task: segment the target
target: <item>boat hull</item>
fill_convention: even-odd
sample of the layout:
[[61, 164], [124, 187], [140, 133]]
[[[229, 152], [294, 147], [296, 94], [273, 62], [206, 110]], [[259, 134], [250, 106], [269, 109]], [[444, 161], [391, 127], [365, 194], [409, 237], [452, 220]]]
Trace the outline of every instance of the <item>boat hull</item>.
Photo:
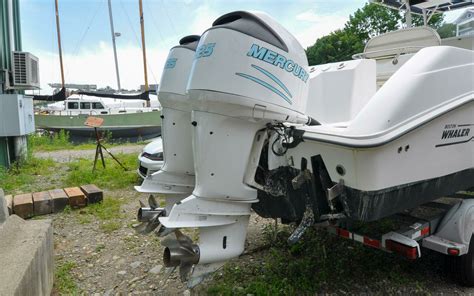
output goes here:
[[344, 189], [340, 198], [348, 208], [349, 217], [355, 220], [372, 221], [412, 208], [440, 197], [453, 194], [459, 191], [474, 188], [474, 139], [472, 132], [474, 125], [472, 114], [474, 114], [474, 102], [470, 101], [426, 123], [394, 140], [375, 147], [349, 146], [321, 141], [309, 133], [305, 133], [304, 142], [294, 149], [287, 151], [297, 165], [303, 157], [313, 162], [320, 158], [318, 167], [323, 167], [323, 172], [310, 168], [316, 176], [321, 175], [328, 175], [332, 184], [341, 183]]
[[[94, 117], [104, 118], [104, 122], [100, 129], [102, 131], [110, 131], [113, 138], [140, 138], [144, 139], [156, 137], [161, 135], [161, 123], [160, 112], [153, 112], [134, 113], [122, 114], [94, 115]], [[72, 137], [83, 137], [85, 138], [94, 137], [94, 129], [86, 126], [85, 127], [84, 123], [89, 115], [77, 115], [73, 116], [61, 115], [49, 115], [37, 114], [35, 117], [35, 124], [37, 129], [42, 129], [50, 131], [58, 131], [63, 130], [68, 131]]]

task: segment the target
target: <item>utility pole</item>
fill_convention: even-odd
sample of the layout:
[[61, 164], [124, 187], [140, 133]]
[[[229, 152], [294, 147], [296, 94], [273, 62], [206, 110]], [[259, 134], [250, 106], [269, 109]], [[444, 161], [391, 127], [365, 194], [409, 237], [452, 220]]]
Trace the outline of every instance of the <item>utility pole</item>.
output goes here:
[[58, 46], [60, 62], [61, 78], [62, 87], [63, 89], [65, 84], [64, 73], [63, 65], [62, 50], [61, 44], [60, 29], [59, 15], [58, 8], [58, 0], [55, 0], [55, 4], [56, 20], [57, 32], [58, 42]]
[[118, 61], [116, 47], [116, 34], [114, 28], [112, 12], [111, 0], [108, 0], [108, 5], [110, 22], [112, 38], [113, 47], [115, 64], [116, 74], [117, 81], [118, 91], [121, 91], [121, 88], [119, 70]]
[[[145, 41], [144, 21], [142, 0], [139, 0], [139, 6], [140, 20], [141, 28], [142, 46], [143, 58], [144, 70], [145, 88], [145, 92], [149, 91], [147, 72], [146, 52]], [[148, 99], [146, 104], [148, 108], [150, 106], [150, 102]]]

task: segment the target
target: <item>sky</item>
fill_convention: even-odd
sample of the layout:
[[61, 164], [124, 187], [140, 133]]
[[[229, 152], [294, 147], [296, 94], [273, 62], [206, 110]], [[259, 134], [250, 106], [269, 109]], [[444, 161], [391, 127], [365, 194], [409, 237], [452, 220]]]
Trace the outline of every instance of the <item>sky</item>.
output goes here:
[[[145, 28], [148, 74], [150, 84], [159, 84], [163, 66], [170, 48], [176, 45], [182, 37], [192, 34], [200, 34], [208, 28], [216, 18], [226, 13], [237, 10], [259, 10], [268, 13], [294, 35], [304, 48], [313, 45], [316, 39], [344, 26], [350, 14], [363, 6], [366, 0], [245, 0], [143, 0]], [[99, 88], [107, 86], [117, 88], [107, 0], [59, 0], [59, 12], [66, 83], [96, 84]], [[20, 5], [23, 51], [31, 52], [40, 59], [41, 94], [52, 93], [47, 83], [60, 82], [60, 74], [55, 16], [54, 0], [20, 0]], [[135, 89], [144, 84], [138, 0], [111, 0], [115, 31], [122, 34], [116, 40], [122, 89]], [[453, 12], [446, 16], [447, 21], [454, 19], [460, 12]]]

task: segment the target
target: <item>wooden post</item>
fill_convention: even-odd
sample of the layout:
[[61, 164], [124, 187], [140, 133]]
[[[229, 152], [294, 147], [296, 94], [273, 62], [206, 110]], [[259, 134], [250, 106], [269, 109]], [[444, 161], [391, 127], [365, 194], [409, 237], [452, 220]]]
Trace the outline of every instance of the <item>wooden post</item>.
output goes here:
[[[146, 53], [145, 40], [144, 21], [142, 0], [139, 0], [139, 4], [140, 22], [141, 28], [142, 48], [143, 57], [144, 71], [145, 87], [145, 91], [146, 93], [149, 89], [147, 71]], [[148, 99], [146, 102], [146, 106], [150, 108], [150, 102]]]
[[58, 4], [58, 0], [55, 0], [55, 6], [56, 20], [57, 32], [58, 42], [58, 46], [60, 62], [61, 78], [62, 87], [63, 89], [65, 85], [64, 72], [63, 65], [62, 52], [61, 41], [60, 32], [60, 28]]

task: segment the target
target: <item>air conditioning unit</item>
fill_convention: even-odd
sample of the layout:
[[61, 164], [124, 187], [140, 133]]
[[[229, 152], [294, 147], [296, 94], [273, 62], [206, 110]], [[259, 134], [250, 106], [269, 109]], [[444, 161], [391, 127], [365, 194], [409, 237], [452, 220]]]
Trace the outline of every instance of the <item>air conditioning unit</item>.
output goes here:
[[14, 51], [13, 54], [13, 88], [23, 90], [36, 89], [40, 88], [39, 73], [39, 62], [38, 58], [30, 53], [26, 52]]

